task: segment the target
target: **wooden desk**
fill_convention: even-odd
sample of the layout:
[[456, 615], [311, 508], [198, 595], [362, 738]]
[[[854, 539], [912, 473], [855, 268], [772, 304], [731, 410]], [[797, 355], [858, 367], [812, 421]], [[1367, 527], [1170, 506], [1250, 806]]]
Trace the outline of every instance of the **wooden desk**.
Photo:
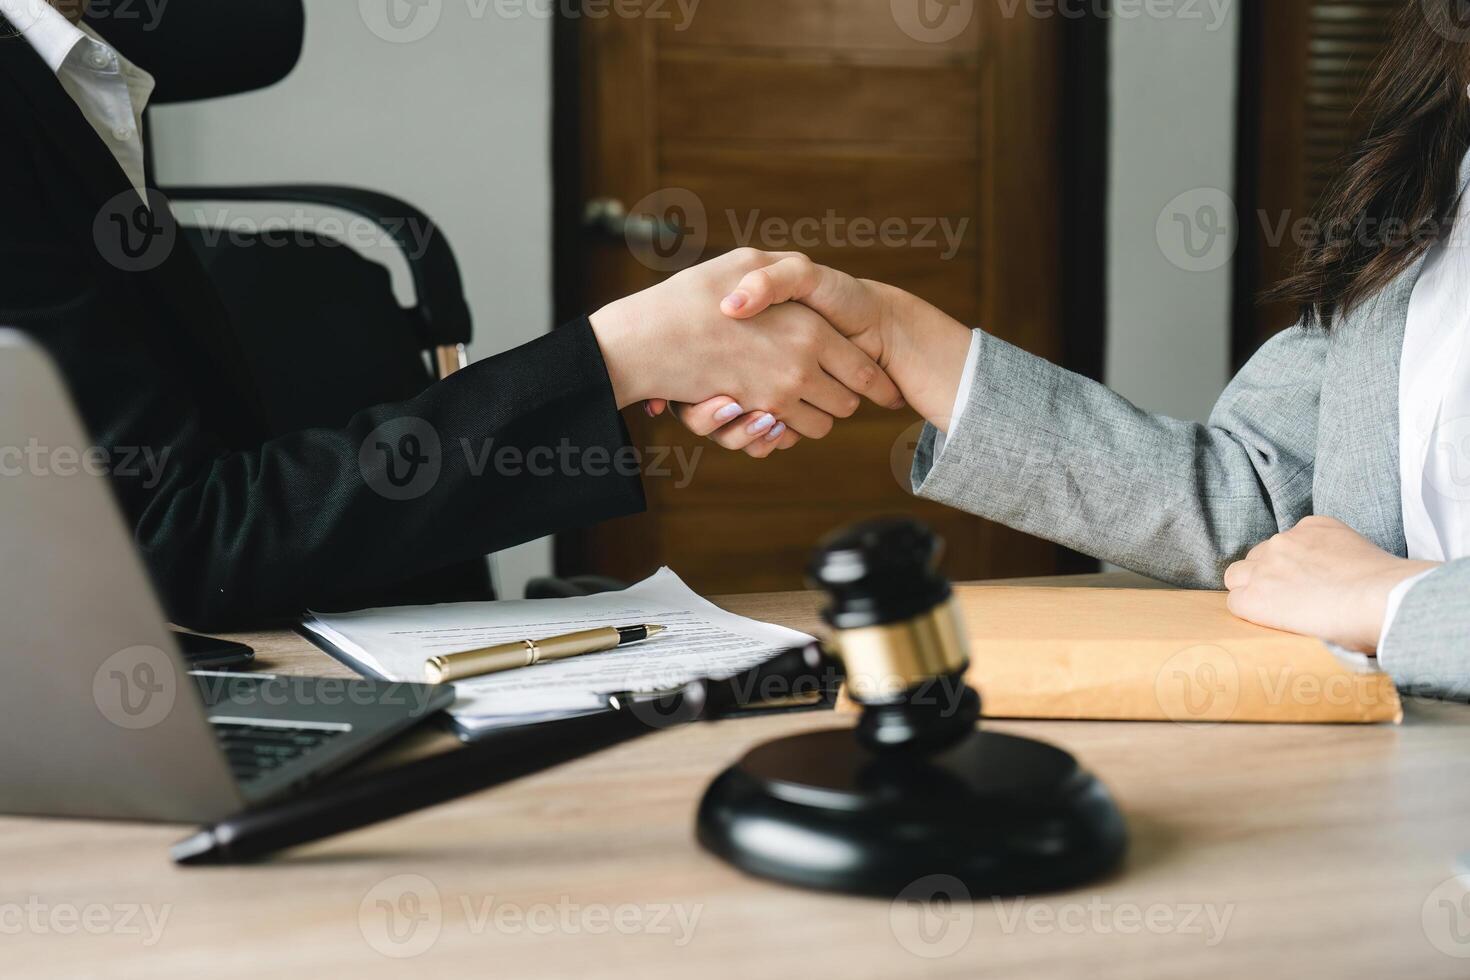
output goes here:
[[[845, 722], [826, 714], [732, 722], [656, 735], [503, 788], [314, 846], [258, 867], [183, 871], [168, 863], [166, 850], [185, 828], [26, 819], [0, 819], [0, 974], [17, 977], [374, 977], [407, 976], [740, 978], [949, 976], [1014, 978], [1345, 977], [1463, 978], [1469, 971], [1470, 937], [1470, 901], [1459, 907], [1456, 933], [1450, 919], [1464, 893], [1450, 880], [1454, 859], [1470, 847], [1470, 707], [1410, 703], [1402, 728], [1228, 726], [1199, 730], [1164, 724], [1007, 723], [995, 727], [1052, 740], [1076, 752], [1110, 784], [1128, 814], [1135, 842], [1123, 874], [1092, 888], [1020, 903], [959, 904], [929, 921], [928, 943], [918, 934], [914, 907], [804, 893], [746, 878], [701, 852], [692, 837], [694, 808], [707, 781], [754, 743], [786, 733]], [[341, 670], [293, 635], [248, 636], [269, 670], [332, 673]], [[804, 594], [725, 599], [728, 609], [804, 629], [814, 629], [815, 598]]]

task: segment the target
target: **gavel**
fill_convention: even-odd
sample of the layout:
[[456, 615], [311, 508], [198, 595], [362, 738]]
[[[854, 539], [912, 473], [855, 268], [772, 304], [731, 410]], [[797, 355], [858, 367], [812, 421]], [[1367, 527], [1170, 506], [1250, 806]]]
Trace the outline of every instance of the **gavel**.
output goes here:
[[837, 533], [823, 542], [809, 569], [811, 580], [828, 594], [823, 619], [832, 632], [825, 651], [840, 664], [850, 696], [862, 709], [855, 729], [837, 728], [783, 738], [759, 746], [717, 778], [704, 795], [697, 817], [698, 838], [706, 849], [751, 874], [814, 889], [895, 897], [924, 877], [948, 875], [973, 897], [1021, 895], [1067, 889], [1115, 869], [1126, 850], [1127, 834], [1122, 815], [1105, 787], [1069, 754], [1046, 743], [978, 729], [982, 700], [964, 678], [971, 658], [951, 585], [938, 571], [942, 543], [927, 527], [907, 519], [869, 522]]
[[777, 740], [756, 748], [712, 783], [699, 806], [698, 837], [706, 848], [750, 873], [810, 888], [895, 896], [922, 877], [950, 875], [975, 897], [1039, 892], [1066, 887], [1107, 872], [1121, 858], [1127, 841], [1122, 818], [1104, 787], [1065, 752], [1039, 742], [977, 730], [981, 699], [964, 681], [969, 659], [950, 584], [936, 571], [941, 543], [925, 526], [909, 521], [880, 521], [843, 531], [822, 544], [810, 572], [831, 598], [823, 616], [833, 632], [829, 642], [791, 649], [736, 677], [699, 679], [667, 692], [613, 694], [606, 711], [499, 734], [461, 749], [335, 781], [286, 801], [237, 814], [176, 844], [172, 856], [181, 865], [247, 862], [489, 788], [657, 731], [730, 717], [777, 697], [825, 692], [843, 679], [862, 712], [857, 725]]

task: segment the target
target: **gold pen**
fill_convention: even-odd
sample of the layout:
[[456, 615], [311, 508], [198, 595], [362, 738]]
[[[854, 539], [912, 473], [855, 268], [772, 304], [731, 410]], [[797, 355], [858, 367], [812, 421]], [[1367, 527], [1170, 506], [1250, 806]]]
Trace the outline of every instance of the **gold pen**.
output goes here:
[[606, 627], [567, 634], [547, 639], [517, 641], [464, 652], [435, 656], [425, 663], [425, 675], [430, 684], [448, 683], [469, 678], [613, 649], [621, 645], [646, 640], [666, 630], [665, 626], [646, 624], [626, 627]]

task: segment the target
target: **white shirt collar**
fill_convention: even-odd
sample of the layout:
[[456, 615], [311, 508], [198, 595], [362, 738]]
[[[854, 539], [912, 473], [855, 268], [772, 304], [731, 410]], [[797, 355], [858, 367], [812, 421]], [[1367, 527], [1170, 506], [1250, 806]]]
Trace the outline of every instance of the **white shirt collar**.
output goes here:
[[59, 73], [68, 56], [86, 36], [80, 27], [73, 24], [45, 0], [0, 0], [0, 11], [32, 46], [54, 73]]
[[44, 0], [0, 0], [0, 12], [46, 63], [138, 192], [145, 193], [145, 155], [142, 137], [142, 115], [154, 90], [154, 78], [129, 62], [85, 24], [74, 24]]

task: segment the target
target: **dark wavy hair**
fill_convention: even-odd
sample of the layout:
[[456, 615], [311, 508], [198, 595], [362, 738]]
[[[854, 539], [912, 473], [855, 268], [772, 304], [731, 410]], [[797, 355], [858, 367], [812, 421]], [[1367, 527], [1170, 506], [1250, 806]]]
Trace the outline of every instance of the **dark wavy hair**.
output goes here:
[[1470, 144], [1470, 25], [1458, 12], [1463, 0], [1405, 0], [1391, 43], [1374, 69], [1359, 112], [1367, 122], [1361, 141], [1343, 158], [1341, 173], [1331, 182], [1317, 206], [1307, 240], [1292, 274], [1266, 293], [1265, 300], [1298, 304], [1305, 324], [1330, 327], [1338, 316], [1381, 291], [1440, 238], [1455, 202], [1459, 164]]

